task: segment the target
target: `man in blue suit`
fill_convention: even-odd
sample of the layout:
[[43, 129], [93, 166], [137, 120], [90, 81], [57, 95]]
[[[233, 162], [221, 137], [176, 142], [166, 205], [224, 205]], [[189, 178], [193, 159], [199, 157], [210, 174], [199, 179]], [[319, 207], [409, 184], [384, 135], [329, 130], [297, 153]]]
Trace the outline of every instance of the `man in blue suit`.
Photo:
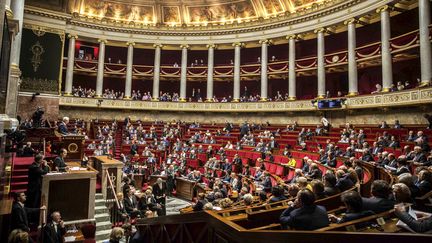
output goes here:
[[69, 119], [68, 117], [64, 117], [62, 122], [59, 124], [58, 128], [58, 132], [62, 134], [62, 135], [66, 135], [69, 134], [67, 127], [68, 122], [69, 124]]

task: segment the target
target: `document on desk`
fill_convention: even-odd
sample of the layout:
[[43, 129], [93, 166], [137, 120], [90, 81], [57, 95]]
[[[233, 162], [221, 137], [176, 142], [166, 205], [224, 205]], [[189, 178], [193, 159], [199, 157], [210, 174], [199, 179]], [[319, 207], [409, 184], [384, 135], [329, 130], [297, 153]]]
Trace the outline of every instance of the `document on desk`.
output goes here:
[[68, 236], [64, 237], [65, 242], [74, 242], [76, 238], [75, 236]]

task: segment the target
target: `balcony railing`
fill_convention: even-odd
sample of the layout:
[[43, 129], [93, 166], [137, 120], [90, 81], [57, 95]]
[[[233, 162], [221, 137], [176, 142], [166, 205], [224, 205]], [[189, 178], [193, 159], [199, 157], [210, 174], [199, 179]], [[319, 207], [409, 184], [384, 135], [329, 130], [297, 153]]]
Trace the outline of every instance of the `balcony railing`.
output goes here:
[[[303, 100], [276, 102], [257, 102], [237, 103], [239, 102], [227, 103], [197, 102], [161, 102], [145, 101], [123, 100], [116, 100], [89, 98], [85, 98], [62, 96], [60, 99], [60, 106], [81, 107], [112, 109], [143, 110], [174, 111], [207, 112], [280, 112], [303, 111], [313, 111], [318, 109], [312, 102], [312, 100]], [[408, 106], [413, 105], [432, 104], [432, 87], [426, 88], [419, 88], [402, 91], [388, 93], [384, 93], [347, 97], [341, 109], [361, 109], [366, 108], [389, 107]]]

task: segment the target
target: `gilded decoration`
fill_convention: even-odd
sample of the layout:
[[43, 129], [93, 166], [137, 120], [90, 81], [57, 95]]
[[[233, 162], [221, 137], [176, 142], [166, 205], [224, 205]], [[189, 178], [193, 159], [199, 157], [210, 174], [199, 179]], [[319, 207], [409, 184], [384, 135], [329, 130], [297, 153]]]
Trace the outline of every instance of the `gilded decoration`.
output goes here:
[[33, 71], [37, 73], [38, 69], [42, 62], [43, 61], [42, 56], [45, 52], [45, 50], [38, 40], [34, 45], [32, 45], [31, 49], [30, 49], [33, 55], [31, 58], [31, 62], [33, 67]]
[[116, 0], [70, 0], [68, 12], [77, 17], [82, 17], [108, 23], [126, 23], [133, 26], [140, 25], [151, 25], [156, 26], [160, 24], [164, 24], [170, 26], [197, 25], [206, 26], [209, 24], [238, 24], [243, 22], [258, 21], [262, 21], [262, 19], [283, 17], [315, 11], [321, 8], [326, 8], [346, 0], [240, 0], [229, 0], [223, 1], [219, 0], [207, 1], [186, 0], [177, 2], [171, 1], [164, 1], [148, 0], [138, 1]]

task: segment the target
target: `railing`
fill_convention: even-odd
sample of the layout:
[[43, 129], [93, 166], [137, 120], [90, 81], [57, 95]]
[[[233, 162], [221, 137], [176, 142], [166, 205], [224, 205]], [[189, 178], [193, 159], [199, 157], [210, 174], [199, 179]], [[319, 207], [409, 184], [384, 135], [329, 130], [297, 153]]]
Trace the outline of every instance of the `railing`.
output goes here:
[[[107, 169], [105, 169], [105, 173], [108, 184], [107, 188], [107, 192], [105, 200], [105, 204], [109, 210], [111, 223], [115, 225], [116, 224], [122, 222], [121, 214], [120, 216], [116, 211], [116, 210], [120, 208], [120, 204], [114, 188], [110, 173]], [[121, 178], [116, 178], [119, 179]]]

